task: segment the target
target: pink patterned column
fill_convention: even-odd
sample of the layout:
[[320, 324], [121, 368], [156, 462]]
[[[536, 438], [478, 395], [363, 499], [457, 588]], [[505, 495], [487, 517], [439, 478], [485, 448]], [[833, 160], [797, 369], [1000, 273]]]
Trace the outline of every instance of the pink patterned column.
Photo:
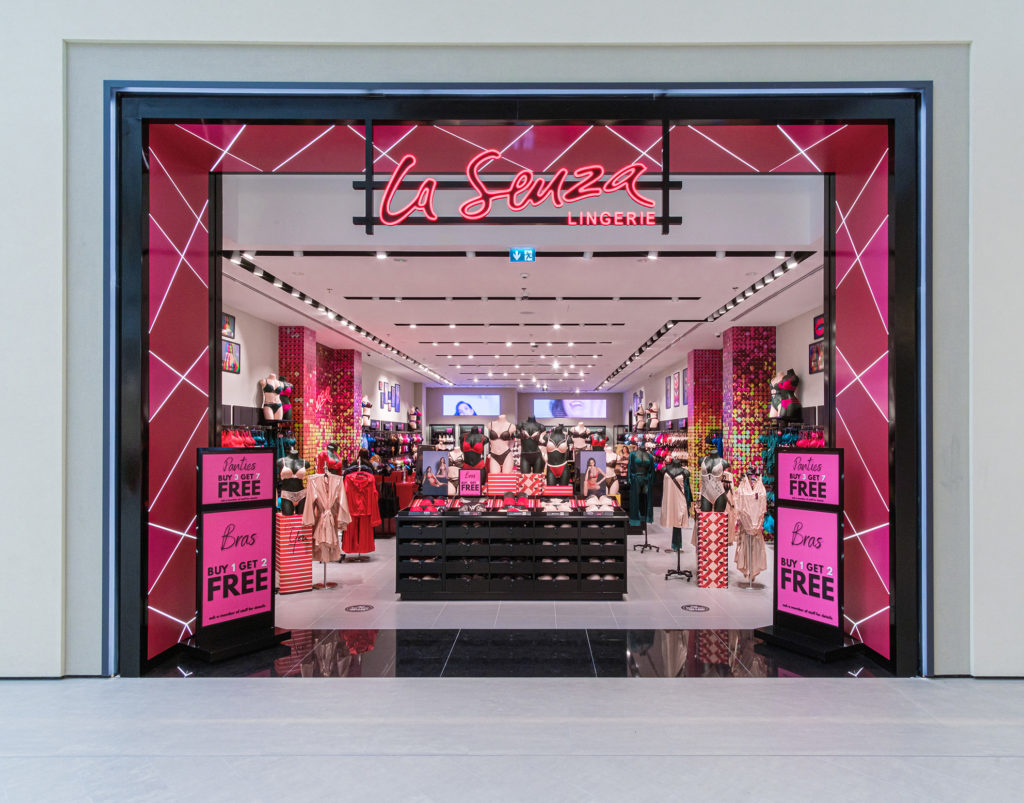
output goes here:
[[722, 428], [722, 351], [707, 349], [689, 351], [687, 358], [688, 426], [689, 467], [693, 477], [695, 498], [699, 493], [699, 465], [709, 449], [704, 442], [706, 437], [712, 430]]
[[361, 365], [362, 353], [354, 350], [335, 350], [322, 345], [316, 345], [316, 360], [318, 383], [310, 432], [316, 449], [326, 442], [333, 441], [339, 443], [341, 454], [351, 460], [356, 457], [359, 447], [361, 431], [361, 400], [362, 396]]
[[315, 464], [316, 442], [312, 429], [314, 418], [315, 401], [317, 396], [317, 365], [316, 354], [317, 348], [315, 332], [305, 327], [286, 327], [279, 327], [279, 377], [293, 385], [292, 404], [293, 432], [300, 455], [311, 463]]
[[775, 374], [776, 360], [776, 331], [774, 327], [731, 327], [723, 333], [723, 440], [724, 456], [732, 465], [734, 472], [742, 471], [753, 464], [761, 468], [761, 447], [758, 441], [768, 414], [771, 400], [770, 381]]

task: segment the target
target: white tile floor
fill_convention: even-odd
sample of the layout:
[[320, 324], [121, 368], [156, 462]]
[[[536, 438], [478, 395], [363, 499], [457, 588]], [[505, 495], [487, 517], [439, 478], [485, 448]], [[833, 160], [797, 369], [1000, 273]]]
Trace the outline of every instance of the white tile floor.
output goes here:
[[[701, 628], [750, 629], [771, 624], [772, 547], [768, 547], [768, 569], [756, 578], [766, 589], [758, 591], [741, 590], [737, 584], [743, 579], [730, 555], [729, 589], [700, 589], [696, 580], [696, 552], [690, 544], [690, 532], [684, 532], [681, 566], [695, 573], [692, 583], [680, 578], [665, 579], [665, 571], [676, 566], [675, 554], [664, 551], [671, 543], [671, 532], [656, 523], [649, 525], [649, 541], [663, 548], [661, 552], [633, 550], [633, 545], [644, 542], [642, 536], [628, 537], [628, 595], [620, 602], [421, 602], [400, 600], [395, 591], [395, 539], [379, 539], [368, 563], [327, 564], [327, 580], [339, 583], [337, 588], [277, 597], [276, 624], [280, 627], [303, 629], [364, 628], [500, 628], [521, 629], [544, 628]], [[708, 606], [708, 612], [682, 611], [684, 603]], [[351, 612], [345, 608], [356, 605], [373, 605], [373, 611]], [[323, 580], [323, 565], [314, 563], [313, 579]]]
[[1024, 683], [968, 680], [736, 679], [507, 679], [188, 680], [0, 681], [0, 801], [281, 801], [337, 798], [376, 801], [485, 801], [755, 800], [904, 801], [1019, 800], [1024, 768]]

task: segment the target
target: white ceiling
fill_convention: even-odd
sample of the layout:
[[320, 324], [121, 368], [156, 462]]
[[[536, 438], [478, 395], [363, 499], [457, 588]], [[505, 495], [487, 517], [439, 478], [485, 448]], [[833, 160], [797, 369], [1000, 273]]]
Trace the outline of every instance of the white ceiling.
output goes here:
[[[413, 359], [402, 361], [269, 282], [224, 259], [224, 302], [277, 324], [312, 326], [324, 344], [371, 352], [399, 378], [438, 384], [414, 366], [421, 362], [455, 384], [533, 388], [532, 377], [554, 389], [593, 390], [668, 321], [680, 321], [604, 390], [620, 390], [678, 363], [689, 349], [721, 347], [716, 336], [732, 325], [780, 324], [822, 303], [821, 255], [822, 181], [815, 176], [687, 177], [671, 212], [685, 218], [668, 236], [642, 228], [450, 226], [379, 227], [372, 237], [326, 203], [323, 181], [315, 193], [302, 193], [302, 183], [235, 175], [225, 182], [225, 247], [253, 251], [254, 264], [332, 309]], [[780, 264], [776, 250], [815, 254], [712, 324], [703, 319]], [[401, 251], [492, 251], [533, 244], [543, 253], [534, 264], [511, 264], [507, 257], [403, 256]], [[639, 256], [649, 250], [725, 250], [727, 256]], [[581, 257], [581, 251], [630, 251], [627, 255]], [[364, 253], [305, 255], [311, 250]], [[769, 252], [758, 256], [732, 255], [737, 251]], [[545, 252], [568, 252], [571, 256], [544, 256]], [[385, 260], [373, 256], [377, 249], [388, 252]]]

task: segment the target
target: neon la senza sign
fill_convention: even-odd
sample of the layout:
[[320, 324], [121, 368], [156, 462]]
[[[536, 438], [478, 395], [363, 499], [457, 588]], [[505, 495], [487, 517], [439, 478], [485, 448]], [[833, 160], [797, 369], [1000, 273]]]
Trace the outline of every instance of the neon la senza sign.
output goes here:
[[[643, 164], [633, 163], [623, 167], [605, 179], [608, 172], [604, 166], [595, 164], [578, 167], [570, 173], [567, 168], [560, 168], [547, 179], [527, 169], [520, 170], [508, 183], [486, 182], [480, 173], [487, 165], [502, 157], [499, 151], [491, 149], [482, 152], [467, 163], [465, 174], [474, 195], [459, 205], [459, 215], [469, 223], [485, 220], [494, 209], [496, 202], [503, 201], [511, 212], [520, 212], [530, 207], [539, 207], [549, 203], [556, 208], [621, 191], [644, 209], [639, 211], [567, 212], [566, 225], [656, 225], [653, 201], [640, 193], [637, 181], [648, 170]], [[419, 211], [428, 221], [436, 222], [439, 218], [434, 208], [435, 194], [438, 188], [438, 180], [429, 176], [421, 181], [411, 201], [400, 208], [394, 208], [395, 195], [416, 164], [416, 157], [407, 153], [399, 162], [384, 190], [379, 207], [379, 220], [386, 226], [400, 225]]]

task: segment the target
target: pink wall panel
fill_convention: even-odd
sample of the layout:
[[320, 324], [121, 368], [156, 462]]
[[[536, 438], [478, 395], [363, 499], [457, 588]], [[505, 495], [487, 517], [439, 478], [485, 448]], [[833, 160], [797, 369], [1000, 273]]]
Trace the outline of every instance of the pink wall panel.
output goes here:
[[690, 351], [687, 356], [688, 442], [689, 464], [692, 476], [694, 498], [699, 497], [700, 481], [699, 467], [709, 448], [704, 439], [714, 430], [722, 428], [723, 392], [723, 354], [721, 350], [703, 349]]

